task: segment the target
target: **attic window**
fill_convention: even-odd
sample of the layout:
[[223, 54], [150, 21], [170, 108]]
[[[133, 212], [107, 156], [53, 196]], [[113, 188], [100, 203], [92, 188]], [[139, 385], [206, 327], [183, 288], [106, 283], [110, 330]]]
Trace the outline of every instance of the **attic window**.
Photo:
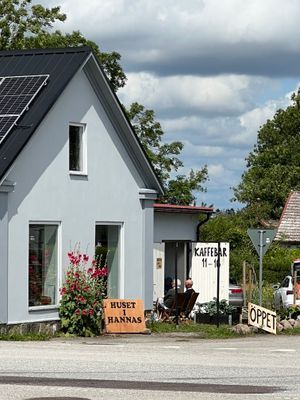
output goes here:
[[85, 133], [84, 125], [76, 124], [70, 124], [69, 127], [69, 171], [72, 173], [85, 173], [85, 159], [84, 155], [85, 145], [84, 147], [85, 142], [84, 131]]

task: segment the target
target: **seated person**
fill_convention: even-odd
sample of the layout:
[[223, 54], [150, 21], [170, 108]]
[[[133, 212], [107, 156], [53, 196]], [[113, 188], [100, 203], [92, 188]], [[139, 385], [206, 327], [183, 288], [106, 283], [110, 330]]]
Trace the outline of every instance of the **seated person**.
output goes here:
[[[193, 288], [192, 289], [193, 283], [193, 282], [191, 278], [188, 278], [185, 282], [185, 289], [186, 289], [184, 293], [184, 297], [185, 297], [183, 306], [183, 310], [185, 310], [188, 305], [190, 299], [193, 293], [195, 292]], [[186, 314], [189, 314], [190, 310], [187, 310], [185, 314], [187, 317], [188, 315]]]
[[165, 278], [164, 293], [165, 295], [168, 291], [168, 290], [172, 288], [172, 286], [173, 278], [169, 276]]
[[185, 298], [187, 301], [187, 303], [190, 299], [192, 294], [193, 293], [195, 292], [193, 288], [193, 282], [191, 278], [188, 278], [185, 282], [185, 289], [186, 289], [184, 293], [185, 293]]
[[[174, 279], [172, 283], [172, 288], [168, 290], [164, 297], [165, 298], [159, 298], [157, 301], [157, 308], [158, 310], [162, 310], [171, 308], [174, 302], [176, 293], [175, 286], [176, 286], [175, 281]], [[177, 291], [180, 292], [181, 281], [178, 278], [177, 281]]]

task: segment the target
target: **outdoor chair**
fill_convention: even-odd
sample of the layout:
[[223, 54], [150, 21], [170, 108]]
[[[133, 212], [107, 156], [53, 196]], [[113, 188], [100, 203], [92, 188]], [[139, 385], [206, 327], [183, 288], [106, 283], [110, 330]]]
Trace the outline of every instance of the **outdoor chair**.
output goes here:
[[172, 320], [175, 315], [176, 317], [176, 311], [179, 318], [181, 311], [184, 304], [185, 298], [184, 293], [177, 293], [177, 302], [175, 298], [171, 307], [169, 308], [163, 308], [161, 311], [161, 317], [160, 315], [161, 320], [165, 322], [168, 321]]
[[195, 305], [196, 301], [198, 297], [199, 293], [195, 292], [193, 292], [187, 304], [184, 304], [181, 310], [180, 317], [183, 320], [188, 318]]

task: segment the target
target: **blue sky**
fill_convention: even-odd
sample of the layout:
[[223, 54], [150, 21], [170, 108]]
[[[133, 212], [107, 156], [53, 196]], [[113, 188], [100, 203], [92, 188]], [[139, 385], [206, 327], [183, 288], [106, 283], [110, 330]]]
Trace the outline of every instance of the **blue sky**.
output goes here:
[[88, 38], [96, 42], [102, 51], [117, 51], [122, 55], [121, 63], [128, 78], [127, 86], [118, 92], [119, 99], [127, 106], [136, 101], [153, 110], [161, 123], [168, 141], [179, 140], [185, 144], [181, 157], [185, 166], [181, 173], [207, 165], [210, 179], [206, 186], [208, 191], [199, 195], [197, 199], [198, 205], [202, 202], [224, 209], [239, 206], [230, 202], [233, 194], [230, 188], [237, 185], [246, 166], [245, 158], [255, 145], [259, 127], [279, 109], [288, 106], [291, 93], [298, 88], [300, 73], [300, 2], [296, 0], [253, 0], [249, 1], [237, 0], [84, 0], [67, 0], [61, 1], [43, 0], [43, 5], [60, 5], [69, 18], [57, 28], [65, 31], [79, 30]]

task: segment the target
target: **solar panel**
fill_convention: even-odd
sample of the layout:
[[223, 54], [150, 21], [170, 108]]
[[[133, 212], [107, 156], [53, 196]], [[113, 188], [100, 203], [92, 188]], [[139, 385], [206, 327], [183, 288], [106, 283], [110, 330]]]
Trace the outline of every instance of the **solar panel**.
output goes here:
[[25, 76], [12, 76], [0, 77], [0, 143], [9, 132], [16, 124], [17, 121], [28, 108], [30, 104], [45, 84], [50, 75], [27, 75]]

